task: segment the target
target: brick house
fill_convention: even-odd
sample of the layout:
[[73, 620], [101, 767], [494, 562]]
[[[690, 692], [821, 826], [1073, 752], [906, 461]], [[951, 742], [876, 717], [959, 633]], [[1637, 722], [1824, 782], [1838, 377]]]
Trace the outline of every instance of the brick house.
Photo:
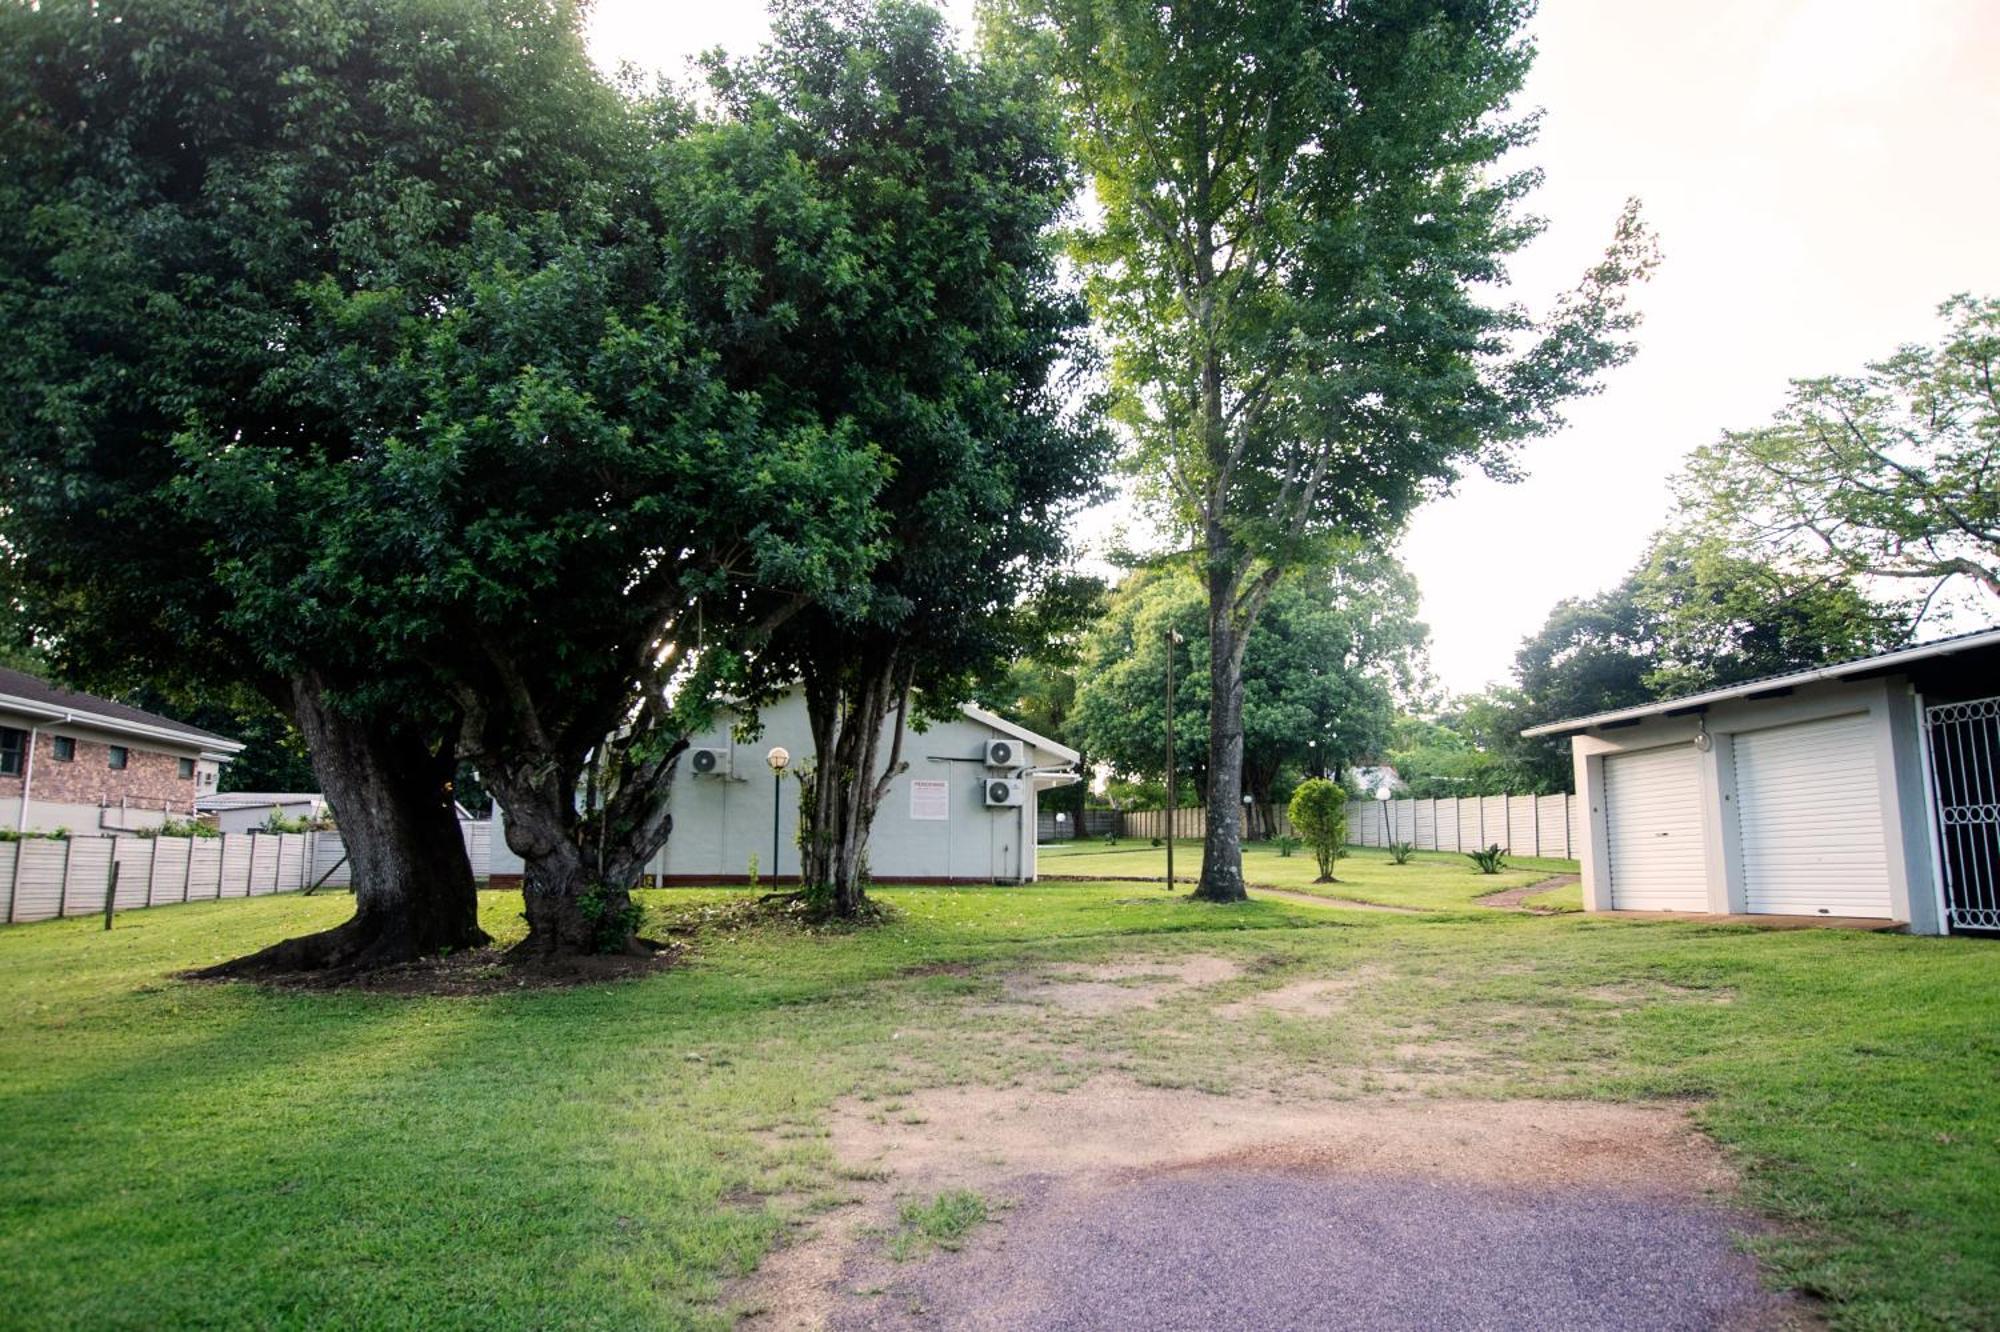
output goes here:
[[198, 796], [215, 790], [221, 768], [245, 747], [238, 742], [114, 701], [59, 688], [23, 672], [0, 668], [0, 827], [32, 832], [66, 828], [77, 835], [112, 834], [158, 825], [168, 817], [192, 817]]

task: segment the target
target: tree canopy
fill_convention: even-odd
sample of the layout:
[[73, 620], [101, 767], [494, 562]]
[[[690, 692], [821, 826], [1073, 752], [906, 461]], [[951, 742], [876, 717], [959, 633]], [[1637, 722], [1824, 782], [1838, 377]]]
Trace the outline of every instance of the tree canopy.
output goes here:
[[[1044, 95], [1027, 72], [1005, 59], [961, 54], [933, 9], [892, 0], [880, 4], [778, 4], [772, 42], [752, 59], [710, 66], [724, 121], [705, 145], [724, 174], [771, 153], [802, 165], [798, 196], [736, 211], [715, 247], [692, 256], [753, 278], [707, 318], [726, 362], [752, 368], [821, 420], [844, 420], [882, 453], [889, 475], [872, 502], [881, 522], [880, 557], [842, 603], [819, 602], [783, 626], [756, 662], [766, 692], [802, 683], [816, 743], [805, 807], [804, 879], [808, 892], [842, 915], [860, 909], [867, 833], [876, 804], [900, 766], [900, 740], [911, 709], [946, 709], [972, 694], [976, 681], [1035, 644], [1078, 603], [1065, 574], [1070, 513], [1095, 493], [1109, 453], [1087, 378], [1093, 361], [1081, 296], [1062, 278], [1051, 228], [1074, 188]], [[825, 219], [852, 247], [839, 261], [792, 265], [790, 248], [770, 233], [797, 214]]]
[[[1245, 788], [1267, 815], [1281, 805], [1291, 782], [1342, 768], [1379, 751], [1386, 744], [1395, 701], [1415, 682], [1426, 631], [1415, 618], [1415, 582], [1393, 558], [1356, 549], [1342, 565], [1296, 571], [1278, 585], [1244, 652]], [[1135, 571], [1111, 596], [1103, 617], [1085, 637], [1080, 652], [1076, 701], [1065, 737], [1127, 777], [1164, 778], [1165, 659], [1171, 630], [1182, 637], [1176, 647], [1176, 771], [1204, 790], [1208, 778], [1205, 721], [1212, 698], [1208, 675], [1194, 666], [1206, 657], [1207, 617], [1204, 590], [1193, 574], [1177, 569]]]
[[1679, 486], [1683, 514], [1762, 559], [1859, 577], [1894, 580], [1917, 587], [1927, 600], [1955, 581], [1981, 589], [1986, 613], [2000, 609], [2000, 313], [2000, 299], [1958, 295], [1939, 307], [1947, 329], [1935, 346], [1907, 345], [1858, 374], [1795, 380], [1788, 405], [1767, 426], [1730, 433], [1697, 451]]

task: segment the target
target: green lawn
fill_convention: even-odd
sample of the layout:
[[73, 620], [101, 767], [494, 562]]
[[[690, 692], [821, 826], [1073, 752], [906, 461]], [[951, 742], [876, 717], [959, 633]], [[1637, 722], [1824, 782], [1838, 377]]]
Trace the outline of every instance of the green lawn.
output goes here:
[[[839, 1202], [846, 1184], [821, 1135], [829, 1103], [853, 1093], [895, 1102], [917, 1087], [967, 1082], [1056, 1084], [1114, 1070], [1149, 1083], [1360, 1097], [1415, 1060], [1441, 1093], [1507, 1097], [1684, 1098], [1743, 1167], [1749, 1199], [1782, 1223], [1756, 1244], [1774, 1277], [1827, 1296], [1835, 1323], [1857, 1328], [1993, 1326], [2000, 1303], [2000, 948], [1972, 940], [1478, 912], [1407, 917], [1264, 901], [1215, 908], [1130, 883], [882, 891], [894, 917], [874, 930], [808, 934], [780, 925], [716, 929], [682, 970], [594, 990], [443, 1000], [181, 984], [166, 975], [342, 918], [345, 899], [283, 897], [155, 909], [123, 915], [108, 936], [88, 919], [0, 929], [0, 1323], [22, 1327], [722, 1327], [721, 1282], [753, 1265], [791, 1217]], [[1133, 952], [1227, 954], [1247, 964], [1236, 981], [1102, 1017], [991, 1003], [1012, 967]], [[1313, 976], [1367, 975], [1340, 1020], [1218, 1014], [1216, 1002]], [[943, 1242], [976, 1220], [965, 1200], [915, 1200], [908, 1243]], [[728, 894], [646, 893], [655, 929]], [[486, 926], [503, 939], [520, 933], [517, 896], [484, 894]]]
[[[1476, 905], [1479, 896], [1533, 883], [1559, 873], [1574, 873], [1574, 861], [1528, 858], [1507, 861], [1509, 868], [1496, 875], [1483, 875], [1469, 858], [1458, 853], [1416, 852], [1407, 864], [1395, 865], [1386, 850], [1351, 846], [1335, 867], [1336, 884], [1317, 884], [1318, 866], [1310, 851], [1301, 847], [1286, 857], [1271, 843], [1251, 843], [1244, 850], [1244, 875], [1253, 889], [1260, 885], [1366, 902], [1436, 911], [1453, 911]], [[1064, 842], [1039, 847], [1039, 870], [1044, 875], [1165, 878], [1165, 848], [1143, 840]], [[1175, 841], [1175, 878], [1192, 882], [1198, 877], [1203, 854], [1200, 840]]]

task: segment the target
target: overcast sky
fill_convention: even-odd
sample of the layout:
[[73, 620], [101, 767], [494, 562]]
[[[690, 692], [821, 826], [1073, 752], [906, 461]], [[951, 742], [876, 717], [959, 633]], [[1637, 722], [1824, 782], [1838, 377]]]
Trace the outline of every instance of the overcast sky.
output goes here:
[[[1639, 300], [1647, 315], [1638, 359], [1615, 374], [1602, 395], [1575, 406], [1564, 433], [1528, 447], [1524, 482], [1503, 486], [1477, 479], [1418, 514], [1403, 550], [1422, 586], [1436, 675], [1450, 689], [1469, 692], [1506, 676], [1515, 649], [1557, 600], [1613, 585], [1635, 561], [1667, 510], [1665, 482], [1685, 453], [1725, 428], [1757, 425], [1783, 402], [1788, 378], [1854, 369], [1905, 341], [1932, 338], [1936, 303], [1957, 290], [2000, 295], [2000, 175], [1993, 145], [2000, 122], [2000, 0], [1545, 0], [1533, 28], [1541, 53], [1524, 100], [1547, 111], [1541, 141], [1525, 156], [1548, 174], [1533, 207], [1551, 220], [1548, 234], [1513, 266], [1518, 296], [1540, 309], [1602, 251], [1621, 201], [1636, 194], [1662, 240], [1666, 262]], [[747, 51], [768, 33], [756, 0], [597, 0], [591, 41], [596, 58], [682, 74], [688, 56], [716, 45]], [[961, 0], [939, 6], [963, 26], [973, 6]]]

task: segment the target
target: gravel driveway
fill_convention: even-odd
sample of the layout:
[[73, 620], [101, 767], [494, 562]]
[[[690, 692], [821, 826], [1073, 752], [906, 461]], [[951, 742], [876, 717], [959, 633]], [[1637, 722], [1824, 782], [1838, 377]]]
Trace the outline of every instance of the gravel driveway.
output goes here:
[[1274, 1170], [1219, 1168], [1141, 1172], [1094, 1183], [1044, 1176], [1017, 1180], [1003, 1193], [1016, 1203], [958, 1253], [861, 1272], [831, 1324], [840, 1329], [973, 1329], [1096, 1332], [1243, 1329], [1295, 1332], [1475, 1329], [1744, 1329], [1791, 1323], [1798, 1307], [1761, 1289], [1752, 1261], [1734, 1247], [1731, 1214], [1707, 1205], [1597, 1189], [1536, 1190], [1432, 1180], [1400, 1180]]

